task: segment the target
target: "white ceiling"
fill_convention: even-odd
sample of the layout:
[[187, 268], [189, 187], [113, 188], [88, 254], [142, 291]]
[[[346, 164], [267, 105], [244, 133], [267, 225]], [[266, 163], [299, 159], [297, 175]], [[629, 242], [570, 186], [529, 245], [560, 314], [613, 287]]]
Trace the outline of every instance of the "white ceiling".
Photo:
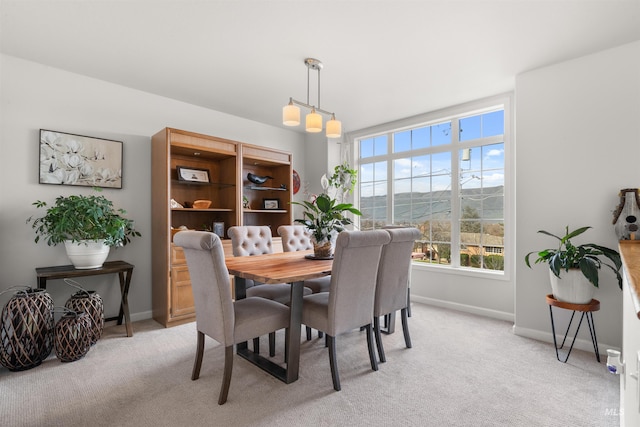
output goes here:
[[[516, 74], [640, 39], [640, 0], [561, 1], [533, 0], [377, 0], [230, 0], [222, 1], [106, 0], [0, 0], [1, 49], [3, 53], [272, 125], [281, 126], [281, 110], [290, 97], [306, 101], [307, 69], [302, 60], [309, 56], [323, 61], [321, 108], [335, 112], [347, 132], [512, 90]], [[316, 82], [312, 73], [311, 103], [315, 104]]]

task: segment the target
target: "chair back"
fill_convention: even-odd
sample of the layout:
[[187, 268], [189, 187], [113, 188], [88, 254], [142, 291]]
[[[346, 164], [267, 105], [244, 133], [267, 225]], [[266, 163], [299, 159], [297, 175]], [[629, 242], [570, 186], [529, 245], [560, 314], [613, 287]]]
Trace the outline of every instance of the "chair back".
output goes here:
[[338, 234], [332, 269], [328, 309], [328, 334], [334, 336], [371, 323], [373, 316], [373, 308], [376, 280], [378, 272], [378, 265], [383, 245], [390, 241], [390, 235], [385, 230], [372, 230], [370, 231], [343, 231]]
[[282, 237], [283, 252], [289, 252], [313, 249], [313, 244], [311, 241], [311, 233], [302, 225], [282, 225], [277, 228], [278, 235]]
[[374, 316], [384, 315], [407, 307], [407, 295], [411, 262], [411, 256], [415, 242], [420, 236], [419, 230], [415, 228], [395, 228], [384, 228], [390, 236], [390, 242], [383, 246], [378, 271], [375, 297]]
[[233, 226], [228, 229], [227, 235], [232, 239], [232, 250], [234, 256], [252, 256], [256, 255], [269, 254], [273, 252], [272, 243], [272, 236], [270, 226]]
[[225, 262], [224, 251], [219, 237], [214, 233], [199, 231], [180, 231], [173, 237], [174, 244], [183, 248], [190, 276], [196, 312], [197, 330], [208, 335], [225, 346], [233, 345], [234, 341], [234, 327], [235, 317], [231, 293], [231, 288], [229, 274]]

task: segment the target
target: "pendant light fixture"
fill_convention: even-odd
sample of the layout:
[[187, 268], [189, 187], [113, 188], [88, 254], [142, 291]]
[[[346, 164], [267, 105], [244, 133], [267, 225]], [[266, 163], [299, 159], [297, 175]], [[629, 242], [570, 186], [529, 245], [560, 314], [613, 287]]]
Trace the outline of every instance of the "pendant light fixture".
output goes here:
[[[307, 101], [306, 103], [290, 98], [288, 104], [283, 109], [283, 124], [287, 126], [298, 126], [300, 123], [300, 110], [299, 106], [305, 107], [311, 110], [305, 117], [305, 131], [312, 133], [318, 133], [322, 131], [323, 125], [323, 119], [321, 113], [331, 117], [326, 124], [326, 136], [329, 138], [337, 138], [341, 136], [341, 122], [335, 119], [335, 114], [320, 108], [320, 72], [323, 66], [322, 62], [313, 58], [307, 58], [303, 61], [307, 67]], [[309, 78], [311, 70], [317, 71], [318, 77], [317, 106], [309, 104], [309, 93], [310, 89], [309, 82]]]

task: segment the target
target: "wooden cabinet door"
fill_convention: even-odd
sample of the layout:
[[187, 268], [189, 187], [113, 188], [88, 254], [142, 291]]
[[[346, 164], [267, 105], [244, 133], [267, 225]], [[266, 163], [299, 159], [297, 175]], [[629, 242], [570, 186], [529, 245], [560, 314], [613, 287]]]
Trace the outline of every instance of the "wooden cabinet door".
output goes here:
[[171, 305], [172, 309], [171, 318], [187, 315], [195, 313], [194, 301], [188, 269], [186, 265], [181, 266], [172, 266], [171, 271]]

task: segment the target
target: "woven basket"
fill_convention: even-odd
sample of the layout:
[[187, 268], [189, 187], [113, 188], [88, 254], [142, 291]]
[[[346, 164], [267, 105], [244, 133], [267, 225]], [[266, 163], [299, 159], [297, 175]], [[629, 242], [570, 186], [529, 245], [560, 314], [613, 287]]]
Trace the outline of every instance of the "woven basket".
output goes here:
[[55, 337], [54, 350], [57, 357], [63, 362], [71, 362], [79, 359], [85, 356], [91, 347], [92, 322], [90, 316], [84, 312], [69, 311], [61, 317], [56, 324], [55, 329]]
[[104, 307], [102, 297], [94, 291], [81, 290], [71, 295], [71, 297], [65, 302], [65, 307], [76, 312], [83, 312], [88, 314], [90, 319], [91, 325], [90, 343], [93, 345], [99, 340], [102, 334], [104, 325]]
[[43, 289], [27, 289], [15, 293], [2, 310], [0, 332], [0, 364], [12, 371], [18, 371], [30, 369], [38, 365], [49, 356], [53, 347], [54, 320], [53, 315], [53, 301], [49, 294]]

